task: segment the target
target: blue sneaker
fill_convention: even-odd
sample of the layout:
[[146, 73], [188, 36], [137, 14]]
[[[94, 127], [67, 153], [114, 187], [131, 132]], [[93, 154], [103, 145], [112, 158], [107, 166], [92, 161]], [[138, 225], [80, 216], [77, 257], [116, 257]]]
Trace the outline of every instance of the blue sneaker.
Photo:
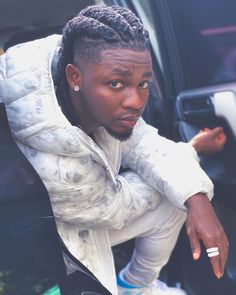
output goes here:
[[118, 294], [121, 295], [187, 295], [187, 293], [183, 290], [178, 288], [168, 287], [165, 283], [160, 281], [161, 280], [156, 280], [149, 286], [137, 286], [131, 285], [125, 282], [125, 281], [122, 277], [122, 270], [121, 273], [117, 276], [117, 280]]

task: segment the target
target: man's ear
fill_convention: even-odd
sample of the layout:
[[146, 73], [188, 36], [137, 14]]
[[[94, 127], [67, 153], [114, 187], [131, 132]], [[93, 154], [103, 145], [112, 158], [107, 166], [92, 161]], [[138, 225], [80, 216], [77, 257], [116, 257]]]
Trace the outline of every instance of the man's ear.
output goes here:
[[75, 66], [71, 64], [68, 64], [66, 67], [66, 74], [67, 80], [71, 88], [74, 88], [76, 86], [80, 86], [81, 77], [80, 72], [80, 70]]

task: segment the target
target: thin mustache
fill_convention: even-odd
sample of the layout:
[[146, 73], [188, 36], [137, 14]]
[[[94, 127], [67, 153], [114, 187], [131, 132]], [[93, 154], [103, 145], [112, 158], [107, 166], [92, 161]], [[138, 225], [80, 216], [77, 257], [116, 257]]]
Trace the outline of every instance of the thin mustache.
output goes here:
[[124, 114], [118, 117], [118, 120], [136, 120], [140, 118], [142, 113], [138, 112], [140, 113], [130, 114], [131, 113], [127, 114]]

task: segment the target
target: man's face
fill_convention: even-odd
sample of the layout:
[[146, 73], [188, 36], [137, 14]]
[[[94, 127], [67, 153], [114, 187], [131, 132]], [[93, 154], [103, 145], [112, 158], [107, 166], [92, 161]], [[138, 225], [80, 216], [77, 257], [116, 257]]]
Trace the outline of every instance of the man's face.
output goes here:
[[103, 126], [111, 135], [120, 140], [125, 140], [129, 138], [132, 132], [134, 126], [144, 110], [149, 94], [149, 84], [152, 77], [152, 69], [151, 56], [149, 51], [144, 51], [140, 52], [126, 49], [111, 49], [102, 51], [101, 56], [101, 62], [98, 64], [89, 64], [81, 74], [80, 92], [79, 107], [79, 116], [83, 111], [84, 125], [88, 124], [96, 127]]

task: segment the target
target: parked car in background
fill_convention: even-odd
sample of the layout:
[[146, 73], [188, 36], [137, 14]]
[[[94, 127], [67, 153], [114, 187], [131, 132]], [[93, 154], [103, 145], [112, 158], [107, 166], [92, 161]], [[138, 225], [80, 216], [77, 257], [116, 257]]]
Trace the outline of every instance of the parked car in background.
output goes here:
[[[215, 196], [212, 203], [228, 235], [230, 243], [229, 257], [224, 277], [220, 281], [214, 278], [209, 261], [203, 250], [201, 259], [197, 262], [193, 262], [189, 246], [184, 229], [181, 233], [178, 243], [168, 264], [162, 272], [162, 279], [173, 285], [180, 282], [189, 295], [215, 295], [236, 294], [236, 152], [236, 0], [113, 0], [95, 1], [57, 0], [23, 1], [8, 0], [1, 4], [0, 31], [0, 46], [4, 50], [13, 45], [45, 36], [54, 33], [60, 33], [65, 22], [85, 7], [91, 4], [102, 3], [109, 5], [117, 4], [131, 9], [139, 16], [150, 33], [153, 62], [154, 76], [151, 87], [149, 101], [144, 114], [144, 119], [159, 129], [159, 133], [175, 141], [188, 141], [201, 129], [207, 127], [223, 126], [227, 137], [227, 142], [223, 151], [216, 155], [200, 157], [200, 164], [215, 184]], [[39, 279], [25, 276], [20, 279], [24, 286], [18, 282], [13, 283], [12, 279], [16, 280], [17, 276], [11, 277], [14, 273], [11, 269], [10, 273], [0, 273], [0, 295], [26, 295], [41, 294], [58, 282], [55, 277], [45, 279], [39, 283]], [[125, 262], [132, 246], [132, 242], [114, 250], [118, 269]], [[7, 287], [10, 278], [11, 288]], [[13, 290], [12, 284], [16, 286]]]

